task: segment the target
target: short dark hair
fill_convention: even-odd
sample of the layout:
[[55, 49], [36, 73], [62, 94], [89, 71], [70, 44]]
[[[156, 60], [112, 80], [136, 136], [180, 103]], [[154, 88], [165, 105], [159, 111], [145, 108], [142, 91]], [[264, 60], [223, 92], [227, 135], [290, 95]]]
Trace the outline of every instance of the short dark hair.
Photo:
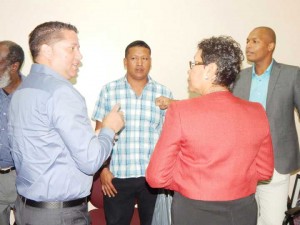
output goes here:
[[141, 40], [137, 40], [133, 42], [128, 45], [125, 50], [125, 58], [126, 58], [129, 52], [129, 49], [133, 47], [143, 47], [149, 49], [150, 54], [151, 56], [151, 50], [148, 44], [145, 42]]
[[12, 41], [6, 40], [0, 42], [0, 45], [4, 45], [7, 46], [8, 50], [8, 53], [5, 60], [6, 60], [8, 66], [9, 66], [17, 62], [19, 63], [18, 71], [19, 71], [23, 64], [24, 60], [24, 52], [21, 46], [14, 42]]
[[241, 65], [244, 58], [243, 53], [240, 47], [240, 44], [235, 41], [232, 37], [226, 36], [220, 36], [218, 37], [212, 37], [208, 39], [205, 39], [198, 44], [198, 49], [202, 50], [202, 59], [204, 64], [207, 65], [211, 63], [215, 63], [217, 65], [218, 69], [214, 83], [223, 86], [231, 88], [235, 80], [241, 69]]
[[61, 31], [66, 30], [70, 30], [76, 32], [74, 33], [78, 33], [78, 31], [76, 27], [70, 24], [65, 23], [57, 21], [52, 21], [50, 22], [46, 22], [37, 26], [29, 35], [29, 45], [32, 57], [34, 61], [38, 55], [40, 50], [41, 45], [46, 44], [50, 45], [51, 44], [63, 39]]

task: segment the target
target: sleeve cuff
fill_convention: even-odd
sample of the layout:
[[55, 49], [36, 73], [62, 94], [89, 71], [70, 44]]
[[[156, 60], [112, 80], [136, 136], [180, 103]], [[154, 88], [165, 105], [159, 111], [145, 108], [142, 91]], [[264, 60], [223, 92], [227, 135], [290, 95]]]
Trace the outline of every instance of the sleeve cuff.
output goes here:
[[115, 134], [115, 133], [112, 129], [105, 127], [106, 128], [101, 128], [99, 135], [103, 135], [108, 136], [113, 142]]

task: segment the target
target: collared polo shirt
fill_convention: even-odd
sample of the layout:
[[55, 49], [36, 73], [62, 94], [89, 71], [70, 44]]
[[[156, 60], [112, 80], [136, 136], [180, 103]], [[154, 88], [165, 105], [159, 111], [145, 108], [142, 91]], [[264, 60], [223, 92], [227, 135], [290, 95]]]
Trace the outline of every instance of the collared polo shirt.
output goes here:
[[255, 72], [255, 65], [253, 66], [252, 73], [252, 79], [250, 93], [249, 101], [261, 103], [264, 108], [266, 109], [266, 104], [268, 89], [269, 81], [271, 73], [273, 62], [273, 60], [266, 70], [262, 75], [257, 75]]

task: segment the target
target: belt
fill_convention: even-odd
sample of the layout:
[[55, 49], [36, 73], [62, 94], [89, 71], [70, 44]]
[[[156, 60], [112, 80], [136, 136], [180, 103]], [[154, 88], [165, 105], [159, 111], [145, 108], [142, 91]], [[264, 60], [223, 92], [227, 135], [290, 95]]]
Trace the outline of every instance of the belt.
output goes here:
[[16, 169], [14, 168], [16, 167], [11, 167], [7, 169], [0, 169], [0, 174], [6, 174]]
[[67, 201], [61, 202], [41, 202], [28, 199], [20, 195], [19, 195], [21, 199], [25, 204], [26, 205], [33, 207], [40, 208], [54, 209], [61, 208], [66, 208], [73, 207], [81, 205], [85, 203], [87, 203], [87, 197], [82, 198], [74, 200]]

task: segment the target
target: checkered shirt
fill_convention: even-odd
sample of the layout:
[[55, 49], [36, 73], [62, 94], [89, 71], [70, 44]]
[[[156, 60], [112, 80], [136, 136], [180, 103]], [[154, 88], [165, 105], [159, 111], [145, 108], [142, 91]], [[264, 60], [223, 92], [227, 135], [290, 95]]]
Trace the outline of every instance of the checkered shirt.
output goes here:
[[125, 77], [109, 83], [103, 87], [95, 106], [92, 118], [94, 120], [102, 121], [105, 115], [110, 112], [112, 108], [116, 103], [120, 103], [121, 109], [124, 113], [125, 117], [125, 128], [120, 132], [119, 137], [113, 148], [110, 164], [110, 169], [114, 176], [120, 178], [128, 178], [145, 176], [145, 171], [148, 165], [150, 157], [160, 134], [164, 119], [165, 114], [165, 110], [160, 110], [155, 104], [155, 99], [161, 95], [172, 99], [172, 94], [169, 89], [148, 77], [149, 82], [148, 82], [140, 96], [136, 96], [135, 92], [131, 88], [125, 75]]

